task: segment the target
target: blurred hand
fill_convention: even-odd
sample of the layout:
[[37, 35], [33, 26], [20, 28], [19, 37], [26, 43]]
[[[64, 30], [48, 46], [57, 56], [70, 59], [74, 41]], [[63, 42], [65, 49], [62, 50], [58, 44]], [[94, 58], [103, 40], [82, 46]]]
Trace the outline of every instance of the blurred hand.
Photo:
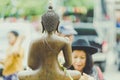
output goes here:
[[22, 41], [26, 38], [25, 37], [24, 35], [20, 35], [18, 38], [18, 40]]
[[93, 80], [95, 79], [87, 74], [83, 73], [83, 74], [80, 79], [81, 80]]
[[11, 53], [19, 53], [19, 50], [22, 43], [25, 38], [25, 36], [24, 35], [20, 35], [17, 39], [16, 43], [14, 45], [12, 51], [11, 49]]
[[88, 75], [84, 73], [83, 72], [83, 76], [82, 74], [80, 80], [89, 80], [88, 77]]

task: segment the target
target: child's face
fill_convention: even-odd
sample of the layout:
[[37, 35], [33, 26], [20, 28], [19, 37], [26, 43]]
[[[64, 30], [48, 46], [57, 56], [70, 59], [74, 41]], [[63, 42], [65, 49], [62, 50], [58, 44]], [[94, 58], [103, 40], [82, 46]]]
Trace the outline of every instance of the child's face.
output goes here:
[[11, 45], [15, 45], [13, 44], [15, 43], [17, 38], [13, 33], [9, 33], [8, 36], [8, 40]]
[[74, 69], [82, 72], [86, 64], [86, 53], [82, 50], [74, 50], [72, 54], [72, 59], [73, 63], [72, 63], [74, 68], [76, 68]]

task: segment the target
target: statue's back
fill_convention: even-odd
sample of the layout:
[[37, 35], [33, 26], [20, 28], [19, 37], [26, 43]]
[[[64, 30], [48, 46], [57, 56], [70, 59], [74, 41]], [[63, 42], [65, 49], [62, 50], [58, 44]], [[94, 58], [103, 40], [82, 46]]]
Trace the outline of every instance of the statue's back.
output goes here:
[[[64, 38], [58, 36], [54, 33], [57, 31], [59, 23], [59, 16], [56, 14], [51, 6], [49, 6], [49, 8], [47, 12], [42, 16], [42, 21], [41, 21], [43, 28], [44, 35], [38, 40], [32, 43], [29, 53], [28, 60], [28, 65], [33, 71], [27, 71], [20, 73], [19, 78], [21, 80], [70, 80], [70, 77], [64, 71], [60, 66], [58, 60], [58, 55], [61, 50], [62, 50], [64, 55], [65, 61], [65, 67], [70, 67], [70, 66], [72, 62], [72, 58], [71, 53], [72, 53], [71, 48], [69, 41]], [[80, 78], [80, 73], [75, 71], [68, 71], [69, 74], [76, 80]]]
[[[39, 66], [36, 66], [37, 70], [29, 72], [30, 73], [25, 72], [21, 74], [24, 74], [24, 76], [20, 77], [20, 80], [70, 80], [70, 79], [60, 66], [58, 62], [58, 59], [57, 58], [59, 53], [65, 45], [67, 41], [66, 39], [56, 36], [53, 37], [52, 35], [51, 37], [47, 38], [46, 37], [42, 37], [42, 38], [38, 40], [33, 43], [33, 47], [31, 48], [33, 53], [29, 53], [31, 54], [35, 54], [31, 56], [28, 57], [33, 60], [35, 60], [31, 62], [32, 65], [36, 65], [36, 64]], [[32, 59], [33, 58], [35, 59]]]

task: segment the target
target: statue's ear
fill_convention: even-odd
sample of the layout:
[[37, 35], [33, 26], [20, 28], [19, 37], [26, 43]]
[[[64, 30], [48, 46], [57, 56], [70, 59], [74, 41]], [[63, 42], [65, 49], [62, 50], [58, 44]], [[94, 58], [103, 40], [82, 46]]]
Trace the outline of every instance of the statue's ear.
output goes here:
[[57, 32], [59, 32], [58, 29], [60, 21], [58, 21], [57, 27], [56, 31], [57, 29]]
[[42, 28], [42, 33], [43, 33], [45, 29], [42, 21], [41, 22], [42, 26], [43, 30]]

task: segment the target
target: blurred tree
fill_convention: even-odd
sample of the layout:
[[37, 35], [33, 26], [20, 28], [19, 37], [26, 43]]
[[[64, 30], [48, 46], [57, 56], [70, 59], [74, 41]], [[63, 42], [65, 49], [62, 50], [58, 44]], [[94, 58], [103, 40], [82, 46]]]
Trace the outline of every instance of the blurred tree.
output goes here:
[[94, 0], [64, 0], [64, 6], [73, 7], [77, 7], [75, 6], [80, 7], [87, 7], [85, 8], [90, 9], [94, 7]]
[[[49, 0], [0, 0], [0, 14], [1, 12], [0, 17], [11, 16], [17, 16], [15, 15], [20, 16], [35, 15], [40, 15], [45, 11], [47, 6], [44, 4], [49, 3], [47, 1]], [[21, 11], [22, 9], [22, 13]]]
[[[44, 4], [46, 4], [48, 0], [21, 0], [19, 7], [24, 9], [24, 15], [38, 15], [39, 14], [40, 15], [45, 11], [47, 6]], [[24, 3], [26, 4], [23, 4]]]

